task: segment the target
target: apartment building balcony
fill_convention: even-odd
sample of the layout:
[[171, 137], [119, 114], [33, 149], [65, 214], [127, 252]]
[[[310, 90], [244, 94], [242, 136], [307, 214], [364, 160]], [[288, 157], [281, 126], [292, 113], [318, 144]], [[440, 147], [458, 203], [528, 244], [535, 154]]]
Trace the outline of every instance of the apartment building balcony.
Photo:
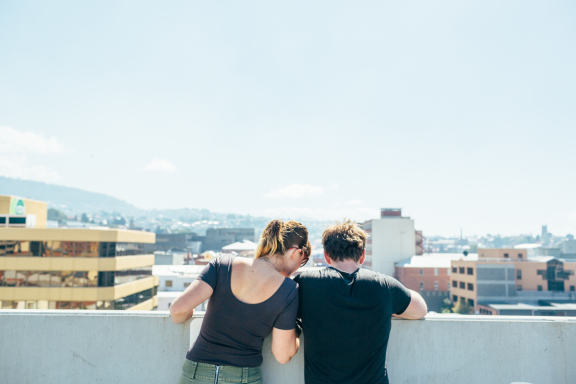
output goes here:
[[[203, 319], [203, 313], [198, 314], [184, 324], [174, 325], [166, 312], [130, 311], [86, 311], [0, 310], [0, 346], [0, 382], [13, 384], [38, 382], [53, 383], [176, 383], [188, 348], [196, 337]], [[415, 321], [393, 319], [387, 362], [391, 383], [398, 384], [500, 383], [569, 384], [576, 382], [576, 318], [499, 316], [427, 315], [426, 319]], [[264, 344], [263, 376], [265, 384], [304, 384], [303, 347], [289, 364], [280, 365], [272, 357], [269, 337]]]

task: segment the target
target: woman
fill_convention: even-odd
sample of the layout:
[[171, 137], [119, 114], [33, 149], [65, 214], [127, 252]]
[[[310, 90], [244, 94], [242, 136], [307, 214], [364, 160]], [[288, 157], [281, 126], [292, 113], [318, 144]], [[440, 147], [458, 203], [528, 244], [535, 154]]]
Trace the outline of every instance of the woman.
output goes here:
[[199, 276], [169, 308], [173, 323], [181, 323], [192, 316], [194, 308], [210, 298], [199, 336], [194, 345], [187, 353], [179, 384], [248, 383], [263, 383], [260, 368], [262, 361], [262, 345], [265, 338], [272, 332], [272, 353], [281, 365], [286, 363], [298, 352], [299, 342], [295, 329], [298, 304], [297, 284], [289, 278], [298, 268], [306, 263], [309, 258], [311, 250], [307, 229], [296, 221], [283, 222], [276, 219], [267, 225], [260, 238], [254, 259], [224, 255], [208, 264]]

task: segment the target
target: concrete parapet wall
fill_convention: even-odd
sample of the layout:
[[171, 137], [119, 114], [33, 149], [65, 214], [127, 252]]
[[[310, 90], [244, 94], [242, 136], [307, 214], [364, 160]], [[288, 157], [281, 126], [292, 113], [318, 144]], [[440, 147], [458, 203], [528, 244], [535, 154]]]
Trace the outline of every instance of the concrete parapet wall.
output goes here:
[[[0, 383], [176, 383], [190, 342], [196, 336], [202, 321], [201, 313], [184, 325], [173, 325], [166, 312], [112, 311], [82, 311], [0, 310]], [[394, 320], [388, 352], [388, 366], [391, 384], [439, 383], [491, 383], [574, 384], [576, 380], [576, 318], [483, 316], [431, 315], [424, 320], [416, 321]], [[270, 338], [265, 341], [263, 371], [266, 384], [292, 384], [303, 383], [303, 348], [287, 365], [279, 365], [270, 352]]]

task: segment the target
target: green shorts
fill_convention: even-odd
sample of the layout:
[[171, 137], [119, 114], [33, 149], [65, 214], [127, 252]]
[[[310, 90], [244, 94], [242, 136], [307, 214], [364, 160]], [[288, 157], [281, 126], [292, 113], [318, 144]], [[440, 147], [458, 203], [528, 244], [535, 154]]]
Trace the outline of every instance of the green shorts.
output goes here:
[[[212, 364], [200, 363], [186, 359], [182, 369], [181, 375], [177, 384], [214, 384], [218, 366]], [[247, 367], [219, 366], [217, 383], [236, 383], [259, 384], [263, 384], [261, 371], [260, 367], [251, 368]]]

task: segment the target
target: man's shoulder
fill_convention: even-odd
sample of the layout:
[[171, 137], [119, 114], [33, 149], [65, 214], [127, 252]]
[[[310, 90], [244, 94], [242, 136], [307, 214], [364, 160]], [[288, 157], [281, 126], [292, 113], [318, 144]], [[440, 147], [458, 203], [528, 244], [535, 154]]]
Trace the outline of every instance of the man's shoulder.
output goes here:
[[313, 279], [318, 279], [323, 277], [326, 276], [326, 270], [329, 268], [323, 267], [313, 267], [315, 268], [310, 268], [303, 271], [297, 276], [295, 278], [296, 281], [300, 280]]

